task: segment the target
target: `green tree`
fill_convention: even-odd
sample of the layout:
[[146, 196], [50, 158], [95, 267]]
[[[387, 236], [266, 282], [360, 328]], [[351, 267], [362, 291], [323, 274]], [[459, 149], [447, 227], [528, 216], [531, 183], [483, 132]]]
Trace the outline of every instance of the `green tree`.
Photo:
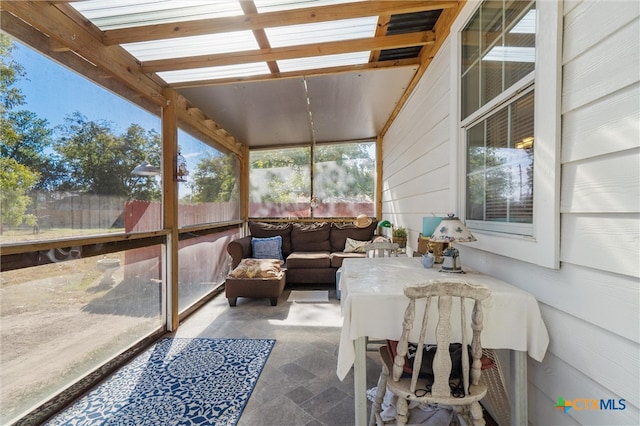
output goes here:
[[[373, 199], [375, 187], [375, 159], [372, 155], [371, 144], [365, 143], [317, 144], [313, 149], [313, 176], [314, 194], [321, 202], [340, 201], [364, 201]], [[311, 147], [258, 151], [251, 153], [251, 163], [252, 177], [250, 194], [253, 202], [291, 202], [309, 197], [311, 184], [309, 171], [311, 159]]]
[[301, 147], [299, 148], [291, 148], [280, 150], [274, 150], [256, 151], [251, 153], [251, 168], [271, 168], [284, 167], [297, 168], [309, 166], [310, 153], [310, 149], [306, 147]]
[[315, 170], [314, 193], [323, 200], [348, 200], [357, 201], [372, 200], [375, 187], [375, 159], [369, 154], [368, 145], [360, 143], [336, 144], [320, 146], [316, 148], [314, 159], [315, 163]]
[[504, 205], [511, 190], [509, 169], [505, 166], [506, 160], [504, 156], [499, 154], [501, 148], [478, 146], [473, 146], [468, 150], [467, 157], [467, 198], [467, 218], [481, 220], [491, 220], [486, 215], [488, 206], [495, 211], [499, 211], [499, 206]]
[[233, 154], [219, 155], [209, 155], [205, 158], [201, 159], [192, 175], [191, 183], [188, 184], [192, 192], [191, 201], [196, 202], [227, 202], [237, 199], [239, 195], [237, 187], [238, 177], [238, 160]]
[[52, 131], [47, 120], [38, 117], [34, 112], [17, 109], [25, 103], [25, 99], [20, 89], [14, 85], [21, 79], [27, 77], [23, 67], [12, 58], [12, 52], [16, 46], [8, 36], [0, 33], [0, 155], [5, 158], [11, 158], [30, 169], [34, 173], [38, 173], [39, 179], [33, 189], [41, 189], [52, 190], [61, 179], [62, 171], [55, 158], [45, 151], [52, 145]]
[[27, 194], [29, 190], [33, 187], [38, 179], [38, 175], [25, 166], [20, 164], [16, 160], [0, 156], [0, 233], [2, 230], [2, 225], [18, 226], [25, 223], [31, 226], [35, 226], [34, 216], [25, 214], [31, 202], [31, 198]]
[[14, 84], [21, 78], [25, 77], [26, 74], [22, 65], [13, 60], [12, 51], [16, 48], [10, 37], [0, 33], [0, 112], [4, 113], [5, 110], [10, 110], [17, 106], [24, 104], [24, 96], [19, 88], [14, 87]]
[[112, 129], [112, 124], [104, 120], [90, 121], [78, 111], [65, 117], [65, 122], [60, 129], [62, 136], [53, 146], [60, 155], [70, 178], [59, 189], [105, 195], [121, 196], [146, 200], [160, 199], [160, 188], [158, 182], [152, 178], [132, 175], [131, 172], [142, 160], [155, 161], [160, 151], [160, 136], [154, 130], [146, 131], [138, 124], [131, 124], [122, 136], [115, 135]]
[[40, 176], [34, 187], [37, 190], [54, 190], [63, 177], [64, 171], [55, 156], [47, 153], [46, 149], [52, 145], [52, 131], [48, 126], [48, 120], [37, 117], [34, 112], [23, 110], [17, 111], [7, 111], [0, 120], [0, 133], [2, 140], [0, 147], [0, 156], [7, 158], [11, 158], [28, 167]]
[[250, 158], [250, 167], [251, 171], [250, 180], [250, 196], [252, 202], [294, 202], [300, 197], [310, 197], [310, 182], [309, 178], [310, 156], [310, 147], [305, 147], [258, 151], [252, 152]]
[[336, 144], [320, 145], [316, 146], [314, 153], [314, 160], [317, 162], [335, 161], [339, 163], [349, 160], [360, 159], [368, 159], [373, 160], [370, 155], [368, 149], [369, 144], [361, 143], [346, 143], [344, 144]]

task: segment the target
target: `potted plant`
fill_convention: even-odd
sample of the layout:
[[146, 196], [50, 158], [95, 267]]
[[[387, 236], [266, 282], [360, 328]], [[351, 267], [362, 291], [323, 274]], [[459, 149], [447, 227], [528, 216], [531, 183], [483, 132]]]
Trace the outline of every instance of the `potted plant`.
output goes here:
[[400, 248], [404, 248], [406, 247], [407, 239], [407, 231], [404, 227], [400, 226], [398, 227], [393, 229], [392, 235], [393, 237], [393, 242], [398, 243]]

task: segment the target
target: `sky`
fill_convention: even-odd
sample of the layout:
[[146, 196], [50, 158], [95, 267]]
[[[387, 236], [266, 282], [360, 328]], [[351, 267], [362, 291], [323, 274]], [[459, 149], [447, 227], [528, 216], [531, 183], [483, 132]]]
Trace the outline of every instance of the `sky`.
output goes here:
[[[26, 75], [15, 84], [21, 91], [27, 102], [19, 108], [35, 112], [39, 118], [47, 119], [51, 128], [64, 124], [64, 118], [76, 111], [81, 112], [90, 121], [106, 120], [111, 123], [115, 134], [120, 135], [132, 124], [138, 124], [147, 130], [155, 130], [161, 134], [161, 123], [160, 118], [107, 90], [15, 40], [14, 41], [16, 47], [12, 52], [13, 59], [24, 67]], [[185, 157], [189, 170], [193, 171], [200, 158], [208, 152], [213, 153], [214, 149], [205, 149], [200, 141], [179, 129], [178, 136], [181, 154]], [[182, 197], [190, 192], [188, 185], [180, 184], [179, 196]]]
[[39, 117], [47, 119], [52, 127], [62, 124], [66, 115], [79, 111], [90, 120], [104, 119], [115, 124], [114, 129], [117, 134], [122, 133], [128, 126], [134, 122], [147, 129], [161, 130], [160, 119], [142, 109], [102, 88], [20, 43], [16, 42], [16, 48], [12, 53], [13, 58], [25, 68], [26, 76], [16, 84], [25, 96], [26, 104], [22, 107], [36, 113]]
[[[22, 90], [26, 103], [19, 108], [35, 112], [39, 118], [47, 119], [51, 128], [63, 124], [66, 116], [78, 110], [90, 121], [105, 120], [112, 124], [112, 128], [116, 134], [121, 134], [132, 124], [138, 124], [148, 130], [154, 129], [161, 134], [161, 122], [159, 117], [118, 96], [15, 40], [14, 41], [16, 47], [12, 52], [13, 59], [24, 67], [26, 76], [18, 81], [15, 86]], [[180, 148], [190, 170], [194, 169], [198, 161], [205, 153], [203, 146], [198, 140], [187, 133], [179, 130], [178, 135]], [[186, 185], [181, 185], [180, 195], [189, 190]]]

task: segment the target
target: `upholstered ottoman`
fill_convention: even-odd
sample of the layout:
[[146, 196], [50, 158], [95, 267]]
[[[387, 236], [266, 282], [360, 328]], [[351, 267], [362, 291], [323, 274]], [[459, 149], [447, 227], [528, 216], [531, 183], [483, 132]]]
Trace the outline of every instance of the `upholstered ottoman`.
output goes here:
[[236, 278], [228, 277], [225, 282], [225, 294], [231, 307], [236, 306], [237, 297], [262, 298], [269, 298], [272, 306], [276, 306], [279, 297], [283, 292], [285, 285], [285, 273], [282, 271], [280, 278]]
[[276, 306], [278, 299], [284, 290], [286, 278], [285, 270], [281, 269], [283, 261], [273, 260], [243, 259], [241, 263], [235, 268], [227, 278], [225, 282], [225, 294], [231, 307], [236, 306], [237, 297], [260, 298], [269, 298], [272, 306]]

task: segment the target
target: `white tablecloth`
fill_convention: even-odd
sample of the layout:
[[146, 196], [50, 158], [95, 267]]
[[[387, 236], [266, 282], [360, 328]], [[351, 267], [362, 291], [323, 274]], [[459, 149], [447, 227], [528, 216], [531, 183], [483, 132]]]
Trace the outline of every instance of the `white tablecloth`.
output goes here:
[[376, 258], [344, 259], [340, 283], [343, 319], [338, 358], [337, 375], [342, 380], [348, 373], [355, 360], [354, 340], [364, 336], [398, 340], [402, 331], [401, 324], [408, 301], [403, 293], [403, 286], [425, 283], [433, 279], [451, 278], [488, 286], [492, 291], [490, 299], [484, 302], [484, 327], [481, 337], [483, 347], [493, 349], [508, 349], [528, 352], [529, 356], [538, 361], [543, 360], [549, 341], [548, 333], [541, 316], [537, 300], [529, 293], [495, 278], [475, 272], [466, 270], [466, 274], [448, 274], [439, 272], [440, 264], [428, 269], [422, 267], [420, 258]]

